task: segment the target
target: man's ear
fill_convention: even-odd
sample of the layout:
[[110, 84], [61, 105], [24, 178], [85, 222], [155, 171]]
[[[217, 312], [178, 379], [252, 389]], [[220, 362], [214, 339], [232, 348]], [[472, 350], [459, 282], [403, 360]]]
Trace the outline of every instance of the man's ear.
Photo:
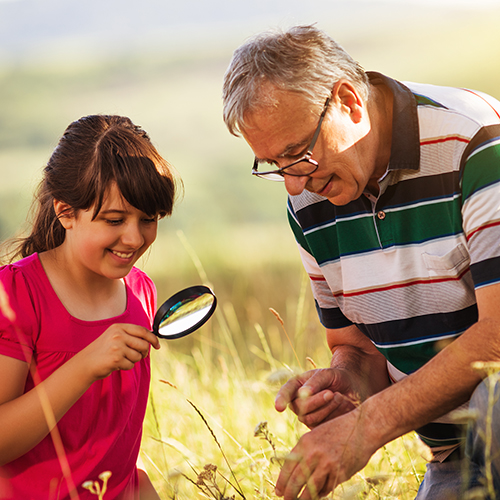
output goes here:
[[71, 206], [66, 203], [59, 200], [54, 200], [53, 204], [55, 213], [57, 217], [61, 224], [66, 230], [72, 228], [75, 217], [74, 214], [74, 210]]
[[355, 123], [359, 123], [364, 115], [365, 105], [358, 91], [350, 81], [343, 79], [341, 79], [334, 85], [332, 93], [332, 99], [339, 109], [349, 114], [351, 120]]

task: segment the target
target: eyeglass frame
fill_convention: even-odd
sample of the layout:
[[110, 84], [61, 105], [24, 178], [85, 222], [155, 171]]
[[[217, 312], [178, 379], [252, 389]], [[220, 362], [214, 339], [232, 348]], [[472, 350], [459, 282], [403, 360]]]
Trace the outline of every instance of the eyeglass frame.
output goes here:
[[[308, 176], [315, 172], [319, 168], [319, 163], [312, 159], [313, 150], [320, 133], [322, 124], [326, 115], [332, 96], [330, 95], [326, 100], [315, 131], [313, 137], [306, 153], [299, 159], [286, 166], [274, 170], [262, 172], [258, 172], [258, 165], [259, 163], [257, 157], [254, 158], [254, 163], [252, 169], [252, 174], [267, 180], [278, 181], [284, 181], [284, 175], [297, 176], [295, 177]], [[306, 174], [298, 174], [286, 172], [285, 170], [302, 162], [306, 162], [314, 166], [314, 169]], [[271, 174], [280, 176], [282, 178], [273, 178], [267, 177]]]

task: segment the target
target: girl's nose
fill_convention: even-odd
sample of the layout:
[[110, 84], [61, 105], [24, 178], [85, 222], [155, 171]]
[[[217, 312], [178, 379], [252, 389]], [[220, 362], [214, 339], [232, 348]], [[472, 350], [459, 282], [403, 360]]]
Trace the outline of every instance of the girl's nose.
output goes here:
[[284, 175], [284, 179], [285, 187], [288, 193], [293, 196], [301, 194], [304, 190], [307, 183], [309, 179], [309, 176], [298, 176]]
[[131, 248], [136, 249], [140, 248], [143, 244], [145, 240], [140, 227], [140, 224], [135, 222], [127, 224], [125, 230], [122, 234], [121, 239], [123, 243]]

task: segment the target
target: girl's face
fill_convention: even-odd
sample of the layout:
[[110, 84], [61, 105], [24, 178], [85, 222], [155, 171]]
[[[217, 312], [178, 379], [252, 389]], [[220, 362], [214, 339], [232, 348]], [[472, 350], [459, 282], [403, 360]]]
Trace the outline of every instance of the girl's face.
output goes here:
[[101, 209], [96, 218], [92, 221], [93, 209], [79, 211], [75, 216], [70, 216], [60, 219], [66, 230], [66, 236], [63, 245], [70, 251], [71, 265], [81, 266], [82, 271], [110, 279], [119, 279], [125, 277], [130, 271], [132, 267], [156, 239], [157, 232], [158, 216], [151, 217], [132, 206], [124, 198], [114, 182], [108, 190]]

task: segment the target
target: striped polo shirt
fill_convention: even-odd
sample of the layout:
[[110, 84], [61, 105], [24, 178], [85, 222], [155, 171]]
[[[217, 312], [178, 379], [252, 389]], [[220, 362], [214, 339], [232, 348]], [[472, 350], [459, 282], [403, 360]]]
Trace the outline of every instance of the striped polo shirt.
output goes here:
[[[299, 247], [304, 266], [309, 275], [320, 320], [326, 328], [340, 328], [355, 324], [387, 359], [389, 373], [393, 381], [398, 381], [426, 363], [444, 346], [462, 333], [479, 319], [474, 289], [500, 282], [500, 103], [488, 95], [476, 91], [410, 83], [403, 84], [377, 73], [367, 73], [374, 84], [384, 83], [394, 95], [391, 157], [387, 172], [379, 182], [380, 192], [378, 197], [366, 194], [344, 206], [335, 206], [324, 197], [305, 191], [299, 195], [288, 197], [289, 220]], [[421, 435], [431, 447], [455, 443], [456, 431], [445, 417], [422, 429]]]

